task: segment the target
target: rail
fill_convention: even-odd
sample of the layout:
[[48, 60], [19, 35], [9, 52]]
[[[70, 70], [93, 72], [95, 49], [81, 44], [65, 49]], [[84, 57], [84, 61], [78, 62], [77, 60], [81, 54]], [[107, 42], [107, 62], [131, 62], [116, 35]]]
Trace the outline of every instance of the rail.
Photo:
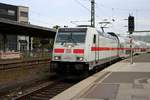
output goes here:
[[10, 59], [10, 61], [6, 61], [2, 62], [1, 60], [0, 64], [0, 70], [6, 70], [15, 68], [19, 68], [23, 66], [29, 66], [41, 64], [46, 64], [50, 63], [51, 58], [50, 60], [50, 58], [43, 58], [45, 59], [39, 58], [41, 59], [34, 59], [30, 60], [32, 59], [28, 60], [21, 60], [23, 59], [11, 61]]
[[48, 100], [55, 96], [63, 91], [67, 89], [75, 84], [76, 84], [76, 82], [70, 83], [71, 82], [57, 81], [55, 82], [54, 82], [46, 86], [36, 90], [24, 95], [19, 97], [13, 98], [15, 100], [34, 100], [32, 99], [37, 100]]

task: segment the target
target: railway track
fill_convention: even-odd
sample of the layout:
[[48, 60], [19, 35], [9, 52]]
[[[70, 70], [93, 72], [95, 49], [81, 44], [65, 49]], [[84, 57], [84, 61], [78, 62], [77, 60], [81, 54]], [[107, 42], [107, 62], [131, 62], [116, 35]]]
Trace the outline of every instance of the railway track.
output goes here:
[[[75, 82], [71, 82], [65, 81], [61, 79], [62, 80], [53, 80], [53, 81], [51, 80], [50, 84], [47, 84], [39, 88], [34, 89], [32, 90], [31, 88], [31, 91], [25, 92], [22, 91], [21, 95], [16, 96], [14, 97], [12, 96], [13, 99], [9, 99], [12, 100], [48, 100], [53, 97], [65, 90], [77, 83], [77, 81]], [[110, 64], [117, 62], [115, 61], [111, 63], [107, 63], [109, 64], [106, 66], [112, 65]]]
[[[28, 94], [18, 98], [12, 100], [48, 100], [52, 98], [58, 94], [62, 92], [75, 84], [79, 81], [81, 80], [78, 80], [77, 82], [77, 80], [73, 82], [69, 82], [65, 80], [61, 80], [57, 81], [45, 87], [40, 89]], [[108, 66], [116, 62], [115, 60], [114, 62], [110, 63], [109, 63], [105, 66]]]
[[78, 82], [70, 82], [62, 80], [61, 81], [57, 81], [52, 83], [47, 86], [44, 87], [31, 92], [22, 96], [15, 98], [12, 99], [14, 100], [48, 100], [53, 97], [65, 90], [72, 86], [76, 83]]
[[6, 70], [16, 68], [20, 68], [22, 66], [29, 66], [41, 64], [45, 64], [50, 63], [50, 59], [38, 59], [34, 60], [28, 60], [20, 61], [12, 62], [4, 63], [0, 63], [0, 70]]

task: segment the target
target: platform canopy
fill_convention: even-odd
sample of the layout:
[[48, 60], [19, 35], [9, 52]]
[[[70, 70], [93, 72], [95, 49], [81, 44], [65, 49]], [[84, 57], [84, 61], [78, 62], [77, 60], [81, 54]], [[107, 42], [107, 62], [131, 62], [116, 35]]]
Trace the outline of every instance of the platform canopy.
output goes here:
[[21, 23], [14, 21], [8, 20], [1, 18], [0, 19], [0, 34], [5, 34], [20, 35], [24, 35], [34, 37], [41, 37], [45, 38], [43, 37], [49, 38], [47, 37], [51, 38], [54, 38], [55, 36], [56, 31], [53, 29], [39, 26], [30, 24], [28, 23]]

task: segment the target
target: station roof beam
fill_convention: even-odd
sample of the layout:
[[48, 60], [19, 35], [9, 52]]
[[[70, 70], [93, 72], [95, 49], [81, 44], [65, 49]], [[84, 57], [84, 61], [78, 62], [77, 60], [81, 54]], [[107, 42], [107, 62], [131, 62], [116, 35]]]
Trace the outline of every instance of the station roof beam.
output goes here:
[[4, 18], [0, 18], [0, 31], [2, 34], [6, 34], [19, 35], [23, 35], [35, 37], [43, 37], [43, 38], [45, 37], [54, 38], [56, 33], [57, 32], [53, 29], [39, 26], [30, 24], [28, 23], [20, 23], [15, 21], [3, 19]]

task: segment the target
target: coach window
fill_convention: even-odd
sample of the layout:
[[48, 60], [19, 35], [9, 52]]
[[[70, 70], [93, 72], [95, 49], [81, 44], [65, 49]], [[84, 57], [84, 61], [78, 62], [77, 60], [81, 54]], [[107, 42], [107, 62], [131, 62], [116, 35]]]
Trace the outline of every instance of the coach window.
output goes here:
[[96, 35], [94, 33], [93, 42], [94, 43], [96, 43]]

